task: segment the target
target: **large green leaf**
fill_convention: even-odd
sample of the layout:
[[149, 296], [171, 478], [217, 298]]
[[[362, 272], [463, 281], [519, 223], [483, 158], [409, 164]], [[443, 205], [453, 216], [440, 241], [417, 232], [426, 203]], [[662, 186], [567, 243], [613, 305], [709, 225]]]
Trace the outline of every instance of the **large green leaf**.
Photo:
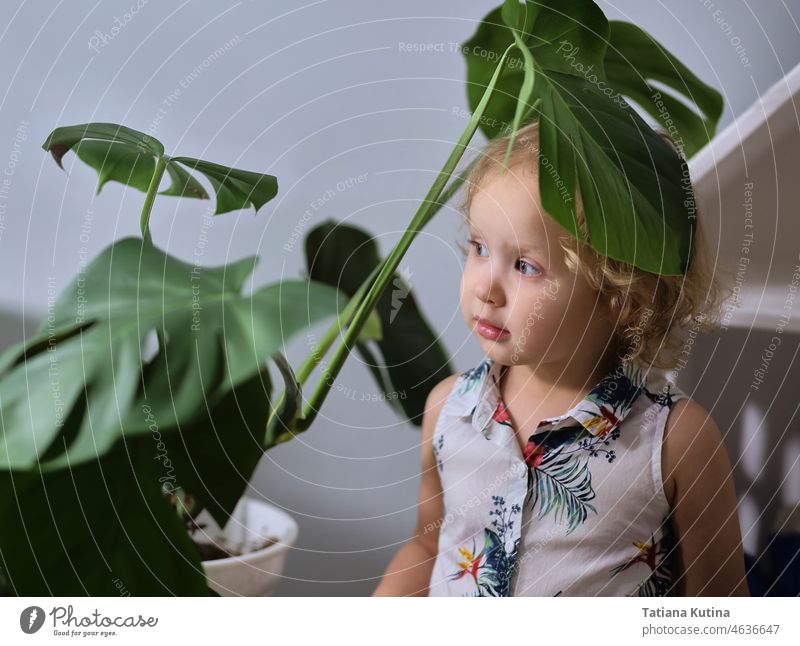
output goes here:
[[85, 140], [96, 140], [108, 142], [117, 142], [127, 144], [137, 149], [143, 154], [149, 154], [157, 158], [164, 154], [164, 148], [160, 141], [142, 132], [117, 124], [100, 122], [60, 127], [52, 131], [43, 144], [43, 148], [50, 152], [60, 167], [62, 167], [62, 159], [65, 154], [76, 145]]
[[0, 593], [28, 596], [118, 596], [123, 589], [133, 595], [206, 595], [207, 591], [199, 556], [179, 518], [162, 493], [153, 439], [139, 438], [97, 460], [69, 469], [41, 474], [36, 470], [21, 472], [0, 471], [0, 561], [5, 571], [5, 582], [0, 582]]
[[200, 409], [197, 414], [173, 428], [159, 426], [162, 443], [159, 453], [162, 468], [161, 479], [171, 487], [179, 486], [195, 495], [220, 526], [224, 527], [237, 503], [244, 493], [259, 461], [270, 446], [264, 444], [264, 429], [271, 402], [269, 373], [265, 370], [229, 391], [216, 402]]
[[554, 85], [543, 89], [541, 131], [540, 185], [543, 207], [564, 225], [574, 222], [574, 194], [569, 202], [565, 202], [558, 176], [549, 173], [545, 160], [574, 156], [574, 165], [581, 191], [590, 241], [595, 249], [605, 255], [661, 275], [683, 275], [688, 268], [694, 228], [694, 209], [686, 205], [694, 200], [683, 179], [689, 175], [685, 161], [629, 107], [610, 107], [608, 99], [599, 89], [571, 76], [554, 74], [550, 76]]
[[[266, 360], [274, 357], [289, 391], [297, 395], [298, 384], [288, 363], [279, 353], [283, 344], [301, 329], [339, 313], [347, 299], [328, 284], [290, 280], [245, 294], [241, 290], [256, 261], [251, 257], [222, 267], [206, 268], [183, 263], [140, 239], [124, 239], [111, 245], [97, 257], [60, 297], [33, 339], [9, 349], [0, 358], [0, 498], [3, 502], [0, 547], [8, 590], [28, 594], [112, 594], [117, 579], [133, 594], [206, 594], [196, 552], [175, 510], [166, 503], [160, 488], [189, 490], [224, 527], [264, 451], [264, 427], [271, 405], [271, 383]], [[155, 332], [160, 342], [153, 358], [141, 355], [147, 338]]]
[[189, 157], [170, 157], [165, 155], [162, 143], [149, 135], [121, 125], [109, 123], [91, 123], [56, 128], [41, 146], [50, 152], [61, 168], [63, 156], [70, 150], [74, 149], [79, 158], [98, 172], [98, 193], [107, 181], [116, 181], [146, 192], [156, 171], [156, 161], [161, 160], [171, 181], [170, 186], [160, 194], [205, 199], [209, 196], [202, 185], [185, 167], [198, 171], [205, 175], [214, 187], [217, 199], [215, 215], [252, 206], [257, 211], [277, 194], [278, 184], [276, 177], [251, 171], [247, 171]]
[[[668, 275], [683, 275], [690, 262], [691, 241], [694, 234], [694, 198], [685, 178], [689, 178], [686, 163], [641, 118], [615, 89], [611, 93], [604, 69], [610, 27], [600, 9], [589, 0], [526, 2], [522, 17], [511, 23], [518, 26], [534, 62], [535, 83], [530, 100], [537, 107], [532, 116], [540, 125], [539, 180], [542, 205], [549, 214], [574, 235], [582, 237], [577, 226], [576, 187], [581, 189], [590, 244], [600, 253], [650, 271]], [[468, 66], [468, 96], [473, 109], [487, 84], [499, 55], [516, 39], [505, 22], [502, 7], [488, 14], [472, 38], [463, 46]], [[481, 126], [489, 137], [506, 134], [518, 111], [518, 97], [525, 79], [526, 59], [510, 58]], [[514, 17], [507, 9], [504, 16], [509, 20]]]
[[[521, 17], [514, 23], [536, 64], [535, 73], [543, 69], [568, 74], [580, 74], [578, 69], [602, 71], [605, 42], [608, 32], [607, 22], [602, 12], [593, 2], [585, 0], [545, 0], [541, 4], [527, 3], [524, 9], [520, 8]], [[467, 93], [470, 106], [474, 110], [482, 97], [502, 52], [515, 41], [512, 31], [503, 14], [502, 6], [494, 9], [484, 17], [473, 36], [461, 46], [467, 65]], [[518, 106], [518, 97], [526, 75], [526, 61], [524, 55], [514, 50], [508, 59], [481, 121], [480, 128], [489, 139], [508, 134]], [[568, 53], [565, 44], [559, 53], [560, 42], [573, 44]], [[534, 74], [534, 85], [538, 86], [539, 78]]]
[[[382, 358], [377, 358], [367, 343], [362, 340], [355, 346], [378, 383], [387, 402], [416, 425], [421, 425], [425, 401], [434, 385], [454, 372], [447, 354], [417, 305], [409, 284], [402, 276], [395, 274], [391, 286], [384, 291], [376, 305], [383, 337], [375, 342]], [[374, 239], [361, 229], [327, 220], [310, 231], [306, 239], [306, 260], [310, 280], [325, 282], [336, 287], [349, 295], [354, 294], [365, 278], [381, 260]]]
[[186, 170], [180, 165], [169, 160], [166, 166], [166, 170], [171, 179], [171, 185], [159, 194], [168, 195], [190, 197], [201, 199], [208, 199], [208, 195], [204, 187]]
[[137, 189], [143, 192], [147, 191], [155, 169], [155, 158], [148, 152], [142, 153], [140, 148], [126, 143], [95, 140], [83, 140], [74, 149], [79, 158], [98, 172], [98, 182], [96, 191], [99, 195], [103, 185], [109, 181], [116, 181]]
[[276, 195], [278, 190], [277, 180], [274, 176], [236, 169], [205, 161], [186, 157], [176, 157], [170, 159], [169, 165], [179, 163], [204, 174], [213, 185], [217, 195], [217, 205], [215, 215], [252, 206], [257, 210]]
[[[701, 80], [651, 36], [637, 25], [621, 21], [610, 21], [610, 39], [604, 62], [606, 75], [610, 84], [615, 90], [633, 100], [655, 118], [666, 131], [670, 133], [687, 158], [692, 156], [708, 142], [714, 134], [723, 109], [723, 99], [719, 93]], [[675, 97], [653, 85], [653, 81], [661, 83], [682, 95], [686, 100]], [[695, 110], [703, 112], [701, 116]]]
[[[0, 468], [27, 469], [40, 460], [42, 468], [58, 468], [102, 456], [121, 436], [148, 433], [149, 422], [141, 410], [146, 405], [162, 429], [174, 427], [217, 403], [233, 387], [260, 373], [266, 362], [295, 332], [336, 313], [346, 300], [327, 284], [289, 281], [259, 289], [251, 294], [241, 294], [242, 285], [256, 262], [251, 257], [223, 267], [205, 268], [184, 263], [137, 239], [123, 239], [104, 250], [60, 297], [32, 341], [7, 351], [0, 361], [0, 401], [3, 441], [0, 450]], [[42, 460], [85, 391], [88, 405], [66, 450]], [[141, 350], [148, 336], [156, 332], [166, 343], [148, 364], [142, 364]]]

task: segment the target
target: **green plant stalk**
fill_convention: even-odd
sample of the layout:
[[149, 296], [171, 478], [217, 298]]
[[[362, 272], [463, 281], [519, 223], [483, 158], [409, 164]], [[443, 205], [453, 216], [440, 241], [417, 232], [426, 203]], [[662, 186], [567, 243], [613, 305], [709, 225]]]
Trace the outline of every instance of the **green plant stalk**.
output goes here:
[[[379, 265], [375, 267], [370, 275], [356, 292], [339, 318], [334, 321], [321, 340], [298, 368], [296, 375], [300, 384], [304, 384], [315, 368], [326, 354], [344, 326], [350, 324], [350, 316], [354, 311], [357, 304], [367, 288], [372, 284], [378, 271], [386, 262], [388, 258]], [[478, 157], [474, 157], [465, 168], [447, 187], [442, 193], [436, 203], [432, 205], [420, 227], [424, 227], [452, 197], [459, 189], [469, 175], [473, 167], [478, 162]], [[293, 437], [293, 432], [301, 430], [293, 426], [291, 432], [285, 432], [275, 439], [266, 434], [265, 438], [268, 446], [274, 442], [283, 442]], [[285, 390], [277, 400], [270, 414], [267, 428], [282, 404], [285, 397]], [[533, 114], [539, 102], [538, 98], [535, 103], [529, 106], [522, 120], [524, 123]]]
[[[424, 227], [452, 197], [461, 186], [469, 175], [473, 167], [477, 162], [479, 158], [475, 156], [465, 168], [447, 187], [442, 193], [437, 203], [431, 208], [421, 226]], [[521, 121], [526, 123], [530, 116], [534, 113], [540, 101], [538, 98], [534, 103], [529, 106], [524, 115]]]
[[[296, 371], [297, 380], [301, 385], [306, 382], [316, 366], [320, 363], [344, 327], [350, 324], [351, 319], [369, 286], [373, 284], [375, 277], [388, 259], [384, 259], [380, 264], [375, 267], [369, 276], [362, 284], [350, 300], [338, 318], [332, 323], [319, 342], [306, 357]], [[462, 185], [478, 158], [472, 160], [462, 173], [452, 182], [442, 194], [438, 203], [433, 206], [426, 221], [429, 221]], [[271, 446], [273, 442], [282, 442], [291, 438], [290, 433], [284, 433], [276, 439], [271, 437], [270, 426], [272, 420], [282, 405], [285, 398], [285, 391], [283, 391], [272, 408], [266, 426], [265, 442], [267, 446]]]
[[[374, 280], [386, 260], [385, 258], [380, 264], [375, 267], [369, 276], [354, 294], [337, 320], [333, 322], [320, 341], [299, 367], [296, 373], [299, 383], [305, 383], [315, 367], [325, 355], [344, 326], [348, 325], [358, 303]], [[477, 159], [471, 161], [467, 168], [454, 180], [442, 194], [439, 201], [430, 212], [429, 216], [435, 215], [460, 187], [465, 180]]]
[[166, 168], [166, 165], [170, 158], [165, 155], [161, 155], [157, 160], [156, 166], [147, 191], [141, 213], [140, 222], [140, 227], [142, 235], [145, 240], [151, 240], [149, 229], [149, 221], [152, 208], [160, 183]]
[[337, 347], [331, 360], [302, 414], [291, 427], [295, 431], [306, 430], [313, 421], [350, 352], [350, 348], [361, 330], [369, 314], [389, 282], [407, 250], [421, 228], [430, 219], [432, 209], [441, 207], [440, 197], [446, 183], [462, 156], [477, 128], [502, 70], [506, 58], [511, 48], [518, 47], [515, 43], [508, 46], [500, 59], [490, 82], [468, 124], [401, 239], [389, 255], [378, 276], [361, 304], [345, 334], [342, 343]]
[[326, 332], [319, 343], [301, 365], [296, 373], [299, 383], [305, 383], [315, 367], [320, 362], [343, 328], [349, 324], [354, 313], [364, 294], [377, 276], [385, 261], [376, 265], [369, 276], [354, 294], [341, 314]]
[[[378, 263], [369, 276], [354, 294], [340, 314], [325, 333], [320, 341], [305, 358], [297, 370], [295, 376], [301, 385], [307, 381], [314, 369], [324, 357], [333, 343], [337, 338], [340, 332], [350, 321], [366, 291], [382, 267], [383, 263]], [[285, 389], [271, 408], [266, 427], [265, 442], [267, 446], [271, 446], [275, 438], [271, 437], [272, 433], [270, 426], [274, 417], [280, 409], [285, 398]]]

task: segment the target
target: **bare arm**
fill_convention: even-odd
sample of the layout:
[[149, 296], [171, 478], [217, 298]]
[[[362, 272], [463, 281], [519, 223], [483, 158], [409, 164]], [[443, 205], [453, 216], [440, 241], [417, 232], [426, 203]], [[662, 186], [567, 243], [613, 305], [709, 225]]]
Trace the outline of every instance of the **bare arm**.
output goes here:
[[422, 428], [421, 445], [421, 472], [417, 524], [414, 535], [397, 553], [388, 566], [381, 581], [372, 596], [427, 596], [429, 582], [438, 548], [439, 526], [443, 517], [442, 490], [432, 446], [432, 437], [443, 404], [452, 389], [458, 373], [442, 381], [431, 390], [426, 402]]
[[680, 567], [676, 592], [679, 596], [749, 596], [746, 580], [736, 497], [730, 463], [719, 429], [707, 411], [694, 400], [680, 400], [674, 404], [667, 421], [662, 454], [662, 471], [672, 511], [672, 521], [676, 534]]

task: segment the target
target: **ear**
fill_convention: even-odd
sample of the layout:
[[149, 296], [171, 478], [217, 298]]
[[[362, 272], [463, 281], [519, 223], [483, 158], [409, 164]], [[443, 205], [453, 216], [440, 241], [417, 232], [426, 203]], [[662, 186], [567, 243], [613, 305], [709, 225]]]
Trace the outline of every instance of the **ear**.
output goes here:
[[622, 309], [623, 303], [623, 297], [617, 293], [613, 295], [607, 295], [606, 298], [607, 303], [610, 310], [615, 316], [615, 318], [618, 316]]
[[617, 294], [610, 294], [601, 292], [599, 296], [602, 310], [606, 313], [612, 323], [616, 324], [622, 307], [622, 297]]

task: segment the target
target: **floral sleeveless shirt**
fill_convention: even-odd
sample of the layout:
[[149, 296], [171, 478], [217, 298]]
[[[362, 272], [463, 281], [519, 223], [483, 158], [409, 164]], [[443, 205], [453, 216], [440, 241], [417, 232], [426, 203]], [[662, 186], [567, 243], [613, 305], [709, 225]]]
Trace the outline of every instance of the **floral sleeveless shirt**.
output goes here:
[[582, 401], [561, 416], [542, 420], [530, 435], [523, 453], [500, 395], [499, 382], [507, 367], [486, 358], [476, 367], [460, 375], [443, 406], [433, 436], [433, 449], [443, 490], [444, 515], [441, 520], [438, 550], [429, 585], [430, 596], [666, 596], [672, 594], [677, 556], [661, 474], [661, 446], [666, 419], [674, 402], [687, 396], [663, 372], [635, 360], [615, 366]]

